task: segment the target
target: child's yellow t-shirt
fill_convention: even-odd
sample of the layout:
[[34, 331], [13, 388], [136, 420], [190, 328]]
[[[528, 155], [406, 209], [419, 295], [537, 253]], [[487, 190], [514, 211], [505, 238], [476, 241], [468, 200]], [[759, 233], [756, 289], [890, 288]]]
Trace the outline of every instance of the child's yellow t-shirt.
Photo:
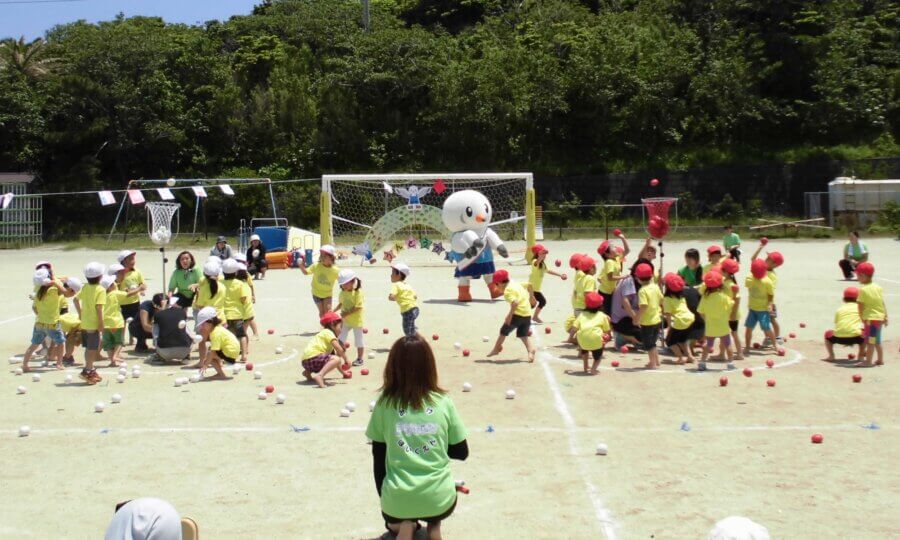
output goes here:
[[767, 311], [769, 306], [769, 297], [774, 298], [774, 285], [768, 277], [758, 279], [752, 276], [748, 276], [745, 280], [745, 285], [748, 290], [748, 306], [751, 311]]
[[253, 292], [254, 294], [252, 276], [248, 275], [246, 282], [250, 290], [250, 295], [247, 302], [243, 305], [243, 320], [249, 320], [255, 318], [255, 306], [253, 302]]
[[537, 265], [533, 264], [531, 270], [529, 277], [529, 283], [534, 293], [541, 292], [543, 280], [548, 270], [546, 264], [542, 264]]
[[[776, 287], [777, 289], [778, 278], [776, 272], [773, 270], [768, 270], [767, 273], [767, 277], [771, 282], [773, 287], [773, 291]], [[774, 303], [774, 299], [773, 297], [773, 301]]]
[[341, 268], [334, 264], [328, 268], [322, 264], [317, 262], [306, 269], [312, 277], [312, 294], [317, 298], [331, 298], [334, 286]]
[[834, 331], [835, 336], [841, 338], [848, 338], [861, 336], [862, 332], [862, 322], [859, 312], [858, 304], [854, 302], [846, 302], [836, 311], [834, 319], [835, 326]]
[[663, 310], [665, 314], [671, 315], [672, 327], [677, 330], [686, 330], [695, 322], [695, 316], [690, 310], [687, 305], [686, 299], [682, 297], [665, 296], [663, 300]]
[[225, 291], [223, 308], [226, 320], [243, 320], [245, 317], [245, 305], [252, 302], [252, 292], [248, 284], [241, 280], [235, 278], [233, 279], [226, 279], [220, 284], [224, 286]]
[[220, 325], [215, 327], [210, 333], [209, 341], [211, 350], [221, 352], [222, 355], [231, 359], [236, 360], [240, 355], [241, 350], [239, 341], [236, 336], [225, 327]]
[[81, 329], [87, 331], [96, 331], [99, 329], [100, 321], [97, 315], [96, 308], [97, 304], [103, 306], [107, 303], [107, 292], [98, 284], [92, 284], [88, 283], [82, 287], [77, 296], [81, 305]]
[[704, 293], [701, 298], [697, 311], [704, 316], [706, 336], [715, 338], [725, 336], [730, 334], [729, 319], [734, 303], [730, 296], [722, 290], [716, 290], [715, 292], [709, 293]]
[[509, 282], [506, 287], [503, 294], [505, 300], [511, 304], [518, 303], [513, 315], [525, 317], [531, 317], [533, 313], [530, 302], [530, 296], [527, 290], [521, 284], [514, 282]]
[[342, 289], [339, 298], [341, 309], [347, 311], [355, 308], [359, 308], [357, 311], [343, 318], [343, 324], [348, 327], [355, 328], [361, 328], [363, 325], [363, 309], [364, 297], [361, 288], [349, 291]]
[[61, 328], [63, 333], [67, 335], [72, 332], [80, 329], [81, 322], [76, 312], [70, 312], [60, 316], [59, 320]]
[[338, 339], [337, 338], [332, 330], [324, 328], [314, 336], [308, 343], [304, 350], [302, 358], [305, 360], [310, 359], [323, 354], [330, 354], [333, 350], [332, 340]]
[[[140, 271], [134, 268], [133, 270], [126, 272], [122, 282], [117, 285], [119, 291], [127, 292], [145, 283], [144, 277]], [[133, 295], [131, 296], [126, 296], [120, 300], [120, 305], [128, 305], [140, 302], [139, 295]]]
[[404, 281], [400, 281], [392, 284], [391, 293], [395, 298], [402, 314], [412, 309], [417, 307], [417, 296], [414, 290]]
[[582, 281], [582, 298], [586, 293], [599, 291], [598, 290], [599, 285], [597, 276], [592, 274], [584, 274]]
[[886, 317], [886, 310], [883, 297], [883, 291], [880, 285], [873, 283], [869, 283], [860, 288], [859, 294], [857, 302], [862, 306], [862, 319], [866, 321], [883, 321]]
[[56, 287], [51, 285], [45, 292], [42, 298], [38, 299], [36, 291], [33, 303], [36, 313], [36, 323], [46, 325], [55, 325], [59, 322], [60, 314], [60, 298], [64, 299], [64, 296], [59, 295], [59, 291]]
[[125, 323], [124, 318], [121, 312], [121, 308], [122, 302], [129, 296], [123, 291], [119, 290], [107, 292], [106, 303], [103, 310], [103, 315], [104, 325], [107, 330], [125, 328]]
[[600, 272], [600, 280], [599, 291], [604, 294], [612, 294], [615, 290], [617, 282], [615, 279], [609, 279], [609, 275], [616, 275], [620, 270], [620, 265], [617, 259], [613, 258], [605, 260]]
[[661, 324], [661, 308], [663, 296], [659, 286], [652, 282], [641, 287], [638, 293], [639, 306], [643, 308], [639, 323], [642, 326], [655, 326]]
[[225, 285], [222, 280], [217, 280], [217, 290], [214, 296], [211, 293], [210, 283], [208, 278], [204, 278], [200, 283], [194, 302], [195, 308], [198, 310], [204, 307], [212, 307], [216, 309], [218, 318], [223, 322], [227, 319], [224, 311], [226, 291]]
[[577, 330], [575, 336], [580, 350], [592, 351], [601, 349], [604, 345], [603, 335], [610, 332], [611, 330], [609, 317], [601, 311], [594, 313], [583, 311], [575, 320], [571, 326]]
[[573, 281], [573, 285], [572, 304], [573, 308], [577, 310], [584, 309], [584, 293], [582, 288], [583, 284], [582, 284], [584, 273], [580, 270], [576, 270]]

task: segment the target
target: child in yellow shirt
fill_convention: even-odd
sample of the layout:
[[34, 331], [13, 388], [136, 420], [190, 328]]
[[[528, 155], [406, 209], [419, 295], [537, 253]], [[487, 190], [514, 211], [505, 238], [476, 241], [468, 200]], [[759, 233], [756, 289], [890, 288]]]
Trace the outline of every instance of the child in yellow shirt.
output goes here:
[[85, 352], [85, 366], [78, 376], [89, 385], [97, 384], [103, 379], [97, 372], [94, 365], [99, 356], [100, 344], [100, 337], [104, 330], [104, 309], [107, 299], [106, 289], [100, 285], [101, 278], [106, 272], [105, 266], [98, 262], [91, 262], [84, 267], [84, 275], [87, 282], [77, 294], [75, 305], [79, 310], [79, 317], [81, 321], [81, 339]]
[[146, 285], [142, 283], [131, 288], [127, 292], [119, 289], [115, 275], [104, 275], [100, 281], [100, 286], [106, 290], [106, 302], [103, 309], [104, 331], [102, 337], [102, 349], [107, 352], [110, 362], [109, 367], [117, 367], [122, 359], [120, 355], [124, 345], [125, 327], [125, 321], [121, 305], [122, 301], [135, 297], [146, 289]]
[[[579, 349], [579, 353], [583, 361], [583, 367], [584, 373], [592, 375], [598, 374], [598, 368], [602, 358], [603, 348], [611, 331], [610, 319], [602, 310], [604, 302], [603, 296], [595, 291], [585, 295], [585, 310], [578, 316], [573, 324], [576, 330], [575, 336]], [[589, 355], [593, 358], [593, 363], [589, 371], [588, 364]]]
[[642, 348], [648, 352], [649, 362], [645, 365], [645, 369], [657, 369], [660, 365], [657, 344], [662, 316], [662, 306], [663, 296], [659, 287], [654, 281], [654, 272], [653, 267], [645, 263], [640, 263], [635, 270], [635, 277], [641, 285], [638, 294], [638, 304], [637, 321], [640, 326]]
[[597, 250], [598, 253], [601, 257], [602, 264], [599, 271], [599, 293], [604, 297], [603, 310], [607, 315], [611, 315], [612, 296], [619, 281], [628, 277], [628, 274], [623, 274], [622, 269], [623, 267], [622, 262], [629, 252], [630, 254], [630, 248], [624, 235], [620, 231], [618, 235], [622, 242], [623, 248], [621, 253], [617, 253], [613, 246], [608, 240], [601, 243]]
[[771, 314], [773, 309], [774, 295], [774, 285], [768, 276], [767, 264], [761, 259], [754, 259], [751, 263], [751, 276], [746, 277], [745, 286], [748, 291], [748, 313], [745, 323], [745, 354], [749, 355], [752, 333], [758, 323], [774, 348], [776, 346], [776, 338], [771, 323]]
[[[590, 292], [596, 292], [599, 286], [596, 275], [596, 260], [585, 254], [578, 259], [578, 272], [576, 273], [575, 296], [573, 300], [574, 313], [575, 319], [585, 309], [585, 295]], [[569, 343], [576, 344], [575, 336], [575, 328], [569, 327]]]
[[419, 309], [417, 306], [417, 295], [410, 285], [406, 281], [412, 271], [406, 264], [395, 261], [391, 267], [391, 281], [393, 284], [389, 296], [389, 300], [397, 302], [401, 312], [403, 332], [407, 336], [413, 336], [417, 333], [416, 320], [419, 315]]
[[[724, 280], [723, 285], [725, 292], [729, 294], [734, 302], [729, 319], [729, 326], [731, 330], [731, 339], [734, 350], [734, 356], [736, 360], [743, 360], [743, 350], [742, 345], [738, 331], [739, 325], [739, 310], [741, 301], [740, 288], [737, 283], [736, 276], [739, 270], [739, 264], [735, 259], [729, 258], [724, 258], [720, 264], [720, 270], [723, 275]], [[725, 358], [723, 353], [720, 358]]]
[[836, 312], [834, 318], [835, 329], [825, 332], [825, 344], [828, 354], [827, 361], [835, 361], [834, 346], [836, 344], [849, 346], [858, 345], [858, 358], [865, 359], [865, 341], [863, 337], [863, 325], [858, 304], [859, 290], [855, 287], [847, 287], [843, 293], [843, 304]]
[[[764, 260], [767, 267], [767, 276], [772, 283], [774, 289], [777, 289], [778, 279], [775, 270], [784, 264], [785, 260], [783, 255], [777, 251], [768, 252]], [[783, 341], [780, 332], [780, 326], [777, 320], [778, 316], [777, 306], [775, 305], [773, 296], [773, 301], [771, 306], [770, 315], [773, 332], [776, 337], [776, 343], [780, 345]], [[756, 260], [766, 244], [762, 240], [750, 259]]]
[[241, 349], [240, 361], [246, 363], [249, 355], [249, 341], [245, 326], [245, 314], [247, 305], [251, 303], [252, 293], [247, 282], [238, 279], [237, 274], [241, 269], [240, 262], [230, 257], [222, 262], [223, 279], [222, 284], [225, 291], [224, 309], [228, 330], [239, 340]]
[[302, 357], [303, 376], [309, 381], [313, 381], [321, 388], [326, 388], [326, 383], [324, 379], [326, 374], [335, 369], [340, 367], [345, 378], [350, 378], [345, 351], [342, 344], [338, 339], [342, 325], [341, 317], [333, 312], [328, 312], [320, 318], [320, 325], [324, 328], [311, 339], [304, 350]]
[[715, 340], [719, 339], [724, 350], [728, 361], [732, 361], [732, 352], [730, 346], [730, 334], [729, 319], [734, 303], [730, 295], [723, 290], [724, 278], [719, 272], [713, 271], [703, 275], [703, 279], [705, 287], [697, 312], [705, 319], [706, 341], [698, 367], [698, 371], [706, 371], [706, 362], [715, 345]]
[[[243, 313], [245, 329], [249, 327], [255, 340], [259, 340], [259, 333], [257, 324], [255, 320], [255, 304], [256, 302], [254, 281], [247, 269], [247, 259], [245, 254], [239, 253], [233, 257], [237, 260], [241, 267], [236, 275], [237, 279], [246, 282], [251, 292], [251, 299], [244, 307]], [[265, 271], [265, 267], [261, 270]]]
[[323, 245], [320, 249], [319, 261], [307, 268], [304, 259], [300, 258], [299, 268], [304, 275], [312, 275], [311, 283], [313, 300], [318, 310], [318, 314], [320, 318], [326, 313], [331, 312], [333, 289], [339, 273], [340, 269], [335, 263], [336, 259], [336, 252], [333, 245]]
[[[869, 367], [884, 364], [882, 342], [882, 329], [888, 325], [888, 315], [881, 286], [872, 282], [875, 269], [873, 263], [865, 262], [857, 266], [856, 271], [859, 282], [862, 286], [859, 292], [858, 301], [860, 316], [865, 326], [866, 346], [866, 356], [865, 361], [859, 363], [860, 367]], [[873, 363], [873, 358], [877, 352], [877, 360]]]
[[36, 316], [36, 320], [33, 329], [31, 343], [24, 353], [22, 365], [23, 372], [30, 372], [28, 363], [36, 350], [49, 338], [51, 343], [47, 357], [48, 361], [54, 361], [57, 369], [63, 369], [62, 358], [63, 346], [66, 340], [60, 324], [60, 300], [75, 293], [68, 291], [60, 280], [53, 277], [50, 271], [45, 268], [40, 268], [34, 272], [33, 281], [36, 288], [32, 308]]
[[684, 295], [685, 281], [679, 274], [670, 273], [665, 276], [665, 293], [663, 301], [663, 312], [667, 323], [668, 331], [666, 338], [666, 344], [676, 355], [676, 364], [681, 365], [694, 362], [693, 354], [689, 343], [690, 339], [690, 331], [696, 317], [690, 310]]
[[521, 339], [526, 348], [528, 355], [529, 363], [534, 361], [535, 352], [530, 338], [532, 310], [530, 305], [528, 291], [521, 284], [510, 281], [508, 270], [500, 269], [493, 274], [493, 282], [506, 300], [510, 305], [510, 309], [505, 318], [498, 337], [491, 352], [486, 356], [490, 357], [495, 356], [502, 351], [502, 346], [506, 338], [515, 330], [516, 336]]
[[353, 366], [360, 366], [364, 364], [365, 348], [363, 326], [363, 317], [364, 297], [361, 287], [361, 281], [353, 270], [345, 269], [340, 271], [338, 278], [338, 283], [341, 290], [339, 297], [339, 303], [341, 308], [342, 328], [339, 337], [340, 344], [347, 344], [350, 330], [353, 330], [354, 338], [357, 350], [357, 359], [353, 362]]
[[231, 378], [224, 373], [223, 366], [223, 361], [233, 364], [237, 359], [240, 353], [240, 342], [223, 324], [224, 321], [218, 318], [218, 313], [215, 308], [209, 306], [197, 311], [195, 329], [204, 341], [209, 341], [210, 345], [206, 354], [200, 358], [199, 371], [202, 377], [207, 367], [213, 367], [217, 374], [209, 379], [227, 380]]
[[559, 277], [564, 281], [567, 279], [567, 274], [555, 272], [547, 267], [546, 260], [548, 251], [542, 244], [535, 244], [531, 249], [533, 256], [529, 281], [527, 286], [531, 296], [531, 304], [534, 309], [532, 320], [537, 323], [543, 323], [539, 316], [542, 309], [546, 306], [547, 302], [545, 296], [541, 293], [542, 285], [545, 274], [548, 274]]

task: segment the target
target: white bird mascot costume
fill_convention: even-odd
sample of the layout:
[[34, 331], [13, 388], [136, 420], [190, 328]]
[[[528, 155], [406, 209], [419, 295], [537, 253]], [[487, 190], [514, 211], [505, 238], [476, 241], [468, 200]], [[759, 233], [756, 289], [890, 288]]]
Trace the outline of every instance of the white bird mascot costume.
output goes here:
[[498, 289], [492, 282], [492, 277], [495, 270], [493, 255], [493, 248], [504, 258], [508, 257], [508, 251], [499, 236], [489, 227], [492, 217], [492, 208], [489, 201], [482, 193], [472, 190], [463, 190], [452, 194], [445, 200], [442, 210], [442, 221], [452, 234], [450, 260], [457, 263], [454, 275], [458, 280], [458, 301], [463, 302], [471, 301], [470, 280], [482, 277], [490, 290], [492, 299], [500, 296]]

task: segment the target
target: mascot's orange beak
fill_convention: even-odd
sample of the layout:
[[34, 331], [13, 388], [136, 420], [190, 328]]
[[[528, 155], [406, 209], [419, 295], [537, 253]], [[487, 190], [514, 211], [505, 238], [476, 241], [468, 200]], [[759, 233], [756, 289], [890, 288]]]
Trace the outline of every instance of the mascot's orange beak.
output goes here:
[[482, 215], [478, 214], [475, 218], [477, 222], [482, 223], [486, 221], [486, 218]]

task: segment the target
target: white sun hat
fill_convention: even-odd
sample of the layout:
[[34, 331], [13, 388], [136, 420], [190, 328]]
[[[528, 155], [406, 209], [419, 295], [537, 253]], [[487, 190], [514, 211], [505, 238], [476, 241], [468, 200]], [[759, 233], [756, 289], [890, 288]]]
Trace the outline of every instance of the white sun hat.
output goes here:
[[334, 246], [329, 244], [325, 244], [320, 247], [320, 253], [325, 253], [334, 256], [336, 252]]
[[108, 267], [107, 272], [110, 275], [114, 275], [120, 271], [126, 270], [124, 266], [118, 263], [114, 263]]
[[401, 273], [405, 276], [409, 276], [411, 272], [409, 266], [404, 263], [400, 262], [394, 262], [390, 267]]
[[339, 272], [338, 277], [338, 285], [342, 286], [349, 282], [353, 280], [357, 277], [354, 271], [350, 269], [344, 269]]
[[223, 261], [221, 266], [223, 274], [235, 274], [242, 268], [239, 262], [233, 258], [230, 258]]
[[255, 240], [258, 241], [260, 241], [261, 240], [259, 235], [255, 234], [254, 234], [250, 236], [250, 240], [251, 242]]
[[74, 277], [70, 277], [66, 279], [65, 284], [71, 289], [76, 292], [76, 293], [80, 291], [84, 284], [78, 278]]
[[708, 535], [707, 540], [770, 540], [771, 537], [767, 528], [745, 517], [737, 516], [731, 516], [717, 522]]
[[117, 259], [119, 263], [121, 263], [127, 258], [132, 255], [136, 255], [136, 251], [127, 249], [119, 252]]
[[205, 276], [213, 278], [217, 278], [222, 270], [222, 265], [221, 260], [215, 259], [217, 260], [210, 259], [204, 264], [203, 268], [203, 272]]
[[218, 316], [215, 307], [208, 306], [203, 308], [196, 314], [195, 329], [199, 329], [202, 324]]
[[105, 289], [107, 289], [115, 283], [115, 276], [109, 275], [108, 274], [102, 276], [100, 280], [100, 286]]
[[89, 262], [84, 268], [84, 274], [87, 279], [97, 278], [102, 276], [105, 272], [106, 268], [102, 263], [96, 262]]

